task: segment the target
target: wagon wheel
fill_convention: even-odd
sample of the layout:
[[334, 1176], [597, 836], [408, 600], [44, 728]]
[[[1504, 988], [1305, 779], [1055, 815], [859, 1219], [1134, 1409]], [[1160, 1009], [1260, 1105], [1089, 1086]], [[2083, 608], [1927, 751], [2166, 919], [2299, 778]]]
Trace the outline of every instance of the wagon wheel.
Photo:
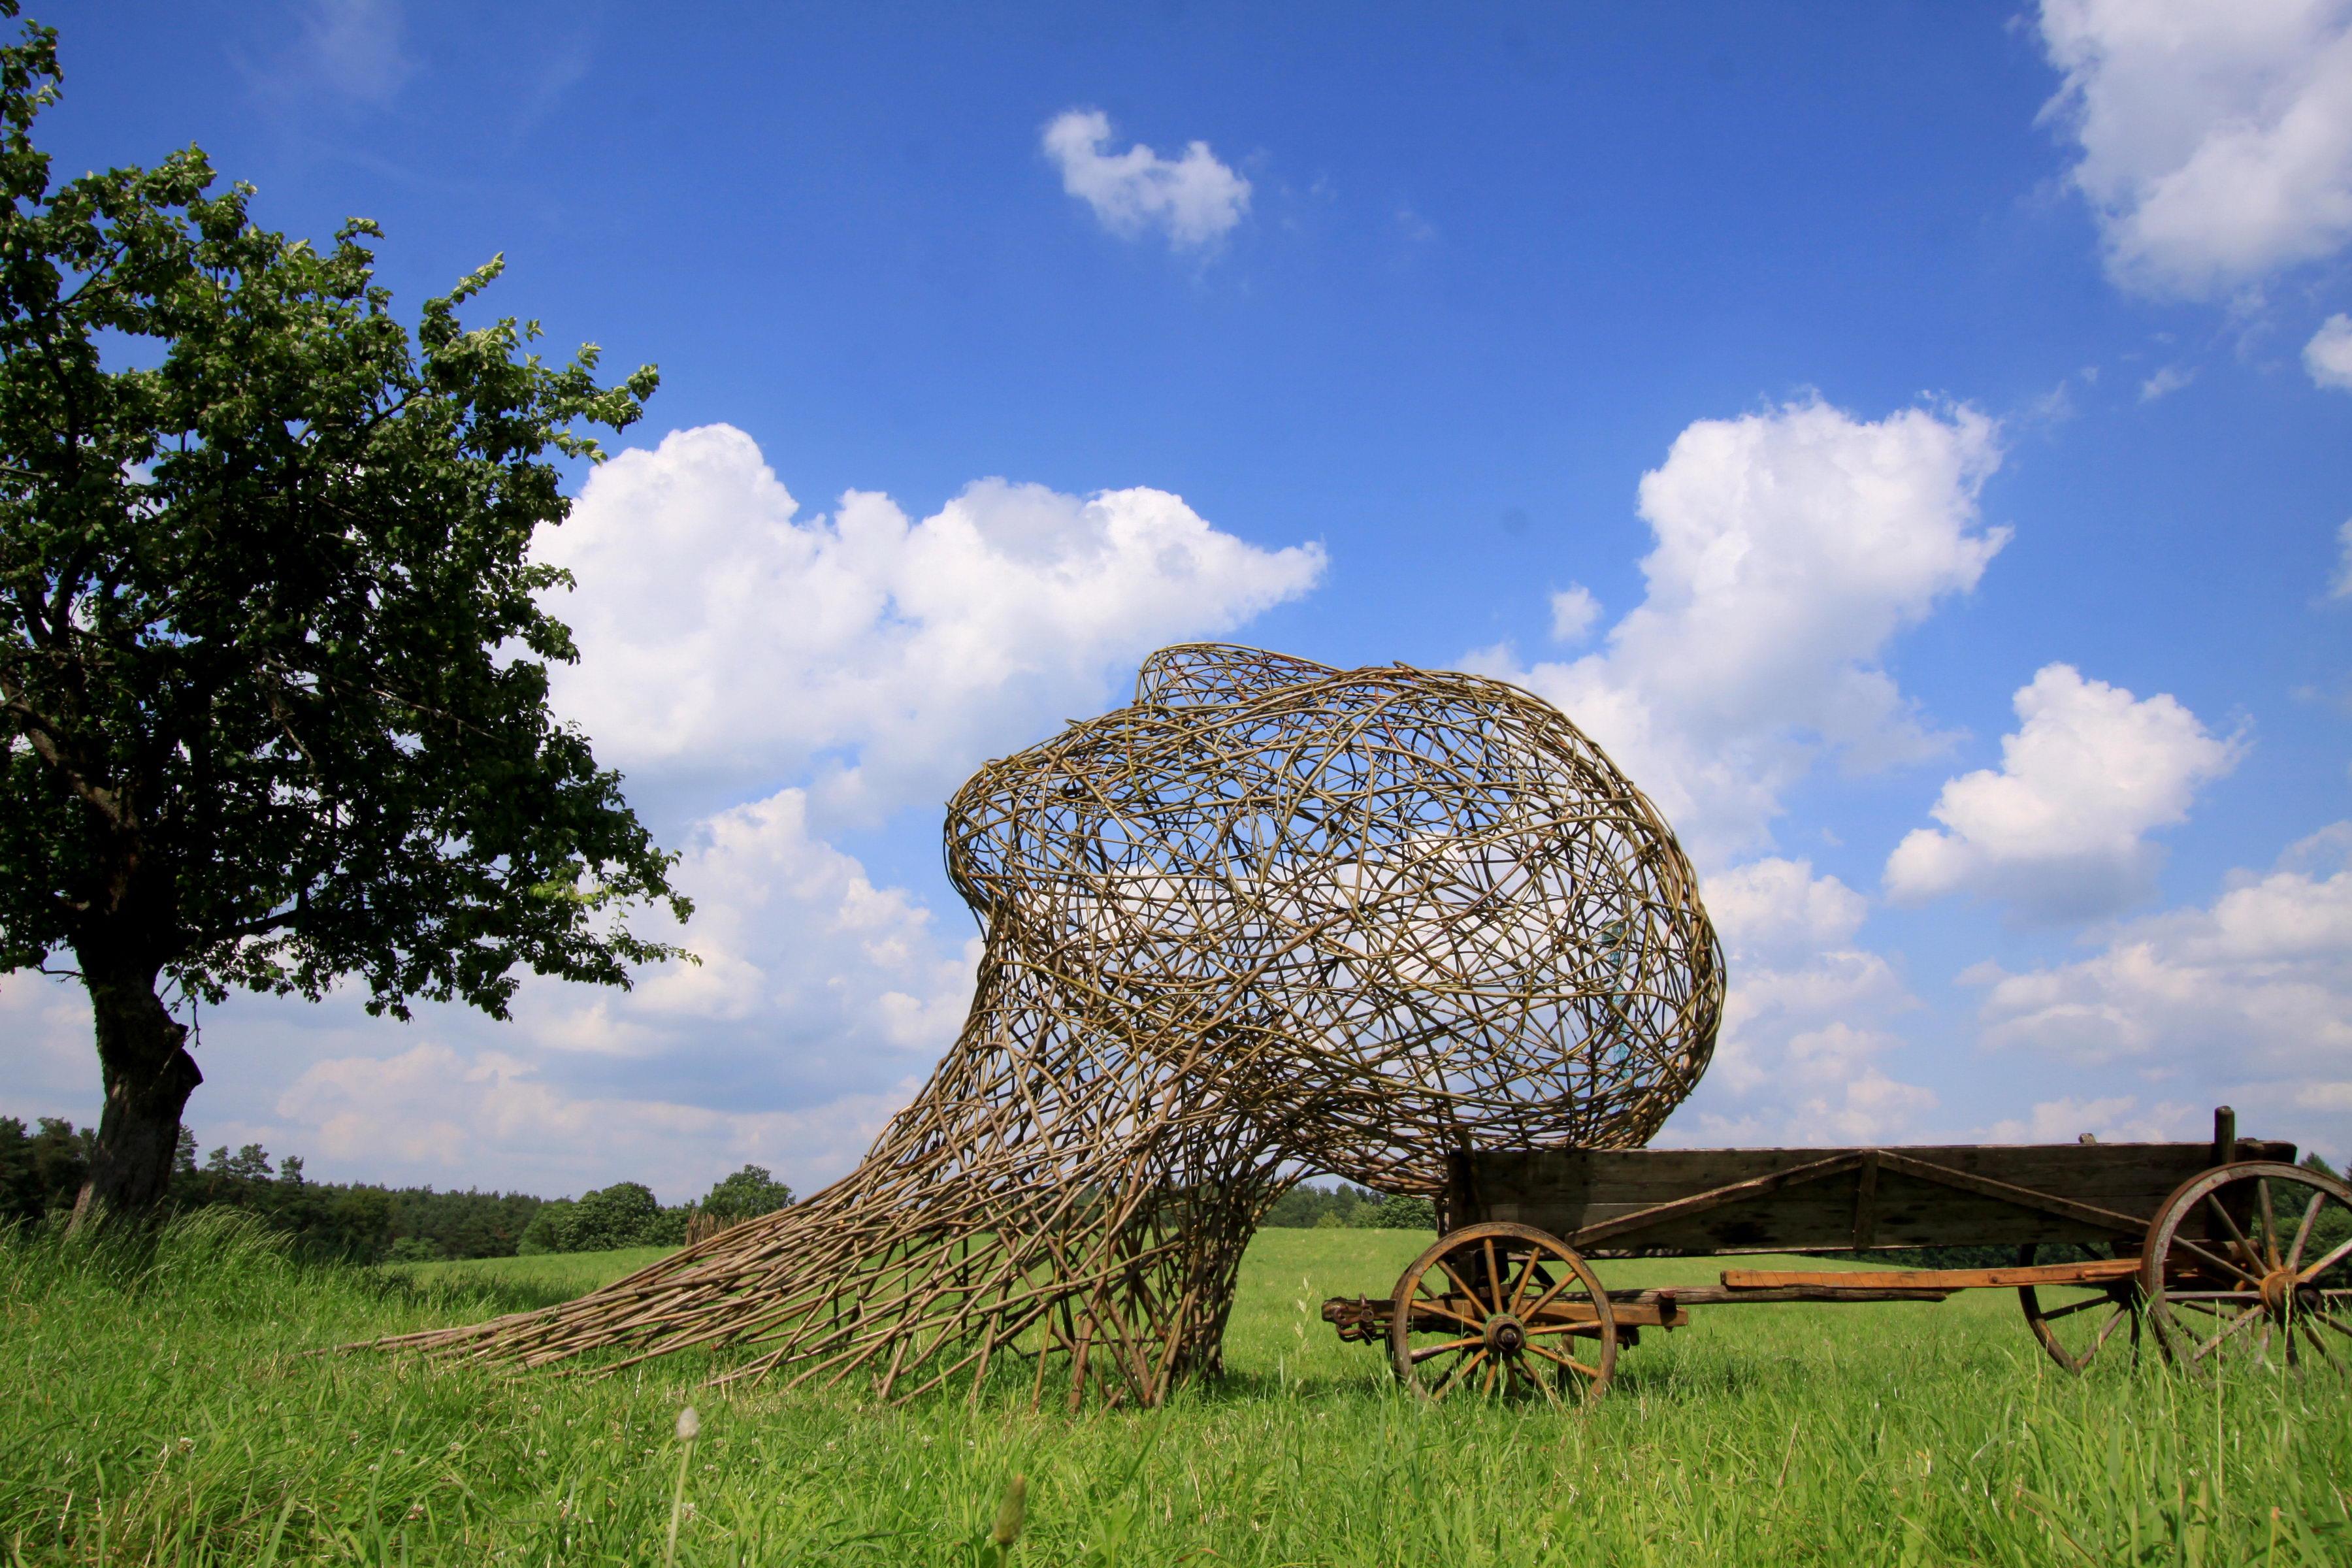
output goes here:
[[2279, 1162], [2247, 1162], [2210, 1169], [2178, 1187], [2150, 1226], [2140, 1274], [2150, 1321], [2168, 1361], [2203, 1377], [2250, 1365], [2352, 1374], [2352, 1187], [2333, 1177]]
[[1559, 1240], [1536, 1227], [1492, 1221], [1452, 1231], [1421, 1255], [1402, 1275], [1391, 1302], [1390, 1338], [1392, 1363], [1401, 1380], [1416, 1394], [1433, 1400], [1463, 1388], [1483, 1396], [1533, 1394], [1558, 1404], [1563, 1394], [1588, 1402], [1600, 1398], [1613, 1373], [1618, 1330], [1607, 1293], [1587, 1262]]
[[[2017, 1293], [2028, 1325], [2049, 1356], [2069, 1373], [2083, 1373], [2113, 1340], [2128, 1333], [2117, 1349], [2127, 1347], [2132, 1363], [2137, 1363], [2145, 1304], [2137, 1279], [2092, 1285], [2020, 1286]], [[2020, 1247], [2019, 1267], [2032, 1266], [2037, 1248], [2030, 1243]]]

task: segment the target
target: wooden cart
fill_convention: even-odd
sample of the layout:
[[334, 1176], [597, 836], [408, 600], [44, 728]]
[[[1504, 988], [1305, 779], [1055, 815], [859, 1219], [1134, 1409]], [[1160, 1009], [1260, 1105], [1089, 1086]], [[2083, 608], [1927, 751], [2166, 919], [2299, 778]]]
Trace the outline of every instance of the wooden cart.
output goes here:
[[[2171, 1363], [2204, 1374], [2242, 1361], [2343, 1373], [2352, 1369], [2352, 1186], [2295, 1164], [2293, 1144], [2237, 1140], [2232, 1112], [2219, 1110], [2212, 1142], [1742, 1150], [1528, 1150], [1456, 1153], [1439, 1208], [1442, 1237], [1407, 1268], [1390, 1300], [1333, 1299], [1322, 1310], [1344, 1340], [1387, 1344], [1399, 1378], [1427, 1398], [1462, 1389], [1595, 1399], [1609, 1386], [1620, 1348], [1637, 1343], [1641, 1330], [1682, 1327], [1695, 1308], [1748, 1303], [1936, 1301], [1964, 1289], [2015, 1289], [2030, 1330], [2060, 1366], [2080, 1373], [2118, 1339], [2137, 1356], [2145, 1327]], [[2015, 1265], [1995, 1268], [1809, 1270], [1727, 1268], [1707, 1288], [1604, 1289], [1588, 1258], [1958, 1247], [2016, 1247]], [[2061, 1247], [2071, 1261], [2036, 1261]]]

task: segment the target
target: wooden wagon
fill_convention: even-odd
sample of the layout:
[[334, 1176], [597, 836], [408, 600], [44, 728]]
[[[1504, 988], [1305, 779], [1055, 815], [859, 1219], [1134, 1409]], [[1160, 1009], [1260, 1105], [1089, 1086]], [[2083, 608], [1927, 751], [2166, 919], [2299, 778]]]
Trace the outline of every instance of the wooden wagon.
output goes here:
[[[1695, 1309], [1749, 1303], [1937, 1301], [1961, 1289], [2015, 1289], [2029, 1329], [2060, 1366], [2079, 1373], [2119, 1339], [2137, 1356], [2146, 1330], [2171, 1363], [2204, 1373], [2241, 1361], [2342, 1373], [2352, 1368], [2352, 1187], [2295, 1163], [2293, 1144], [2238, 1140], [2231, 1111], [2220, 1109], [2211, 1142], [1736, 1150], [1528, 1150], [1457, 1152], [1439, 1210], [1441, 1237], [1406, 1268], [1389, 1300], [1334, 1298], [1322, 1310], [1345, 1340], [1386, 1344], [1400, 1379], [1433, 1399], [1459, 1389], [1596, 1399], [1642, 1331], [1681, 1328]], [[1715, 1287], [1604, 1289], [1589, 1258], [1786, 1253], [1828, 1254], [1962, 1247], [2015, 1249], [2013, 1264], [1968, 1268], [1828, 1269], [1724, 1268]]]

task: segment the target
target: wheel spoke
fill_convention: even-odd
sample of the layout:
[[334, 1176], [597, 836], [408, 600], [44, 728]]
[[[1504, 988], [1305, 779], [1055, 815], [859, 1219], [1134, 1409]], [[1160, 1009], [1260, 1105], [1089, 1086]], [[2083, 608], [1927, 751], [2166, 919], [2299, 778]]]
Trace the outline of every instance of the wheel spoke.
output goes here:
[[2318, 1351], [2321, 1356], [2339, 1372], [2347, 1371], [2346, 1363], [2337, 1358], [2320, 1337], [2308, 1316], [2296, 1321], [2294, 1328], [2298, 1329], [2305, 1335], [2313, 1348]]
[[1498, 1381], [1503, 1375], [1506, 1357], [1489, 1357], [1486, 1370], [1484, 1374], [1480, 1393], [1481, 1398], [1491, 1397], [1495, 1392]]
[[2258, 1210], [2263, 1227], [2264, 1249], [2263, 1260], [2266, 1271], [2280, 1268], [2281, 1260], [2278, 1251], [2278, 1230], [2270, 1184], [2267, 1177], [2257, 1180]]
[[2260, 1258], [2252, 1245], [2240, 1228], [2234, 1219], [2219, 1201], [2216, 1191], [2209, 1191], [2204, 1196], [2204, 1203], [2221, 1221], [2228, 1230], [2231, 1239], [2251, 1265], [2260, 1266]]
[[2348, 1338], [2352, 1338], [2352, 1325], [2348, 1325], [2330, 1312], [2306, 1312], [2303, 1318], [2304, 1321], [2322, 1324]]
[[1561, 1279], [1549, 1288], [1542, 1296], [1521, 1315], [1523, 1321], [1534, 1319], [1572, 1283], [1577, 1282], [1578, 1276], [1571, 1270], [1564, 1274]]
[[2128, 1305], [2119, 1305], [2116, 1312], [2098, 1331], [2087, 1354], [2095, 1354], [2105, 1344], [2116, 1327], [2127, 1319], [2136, 1319], [2137, 1315]]
[[1484, 1322], [1482, 1319], [1472, 1317], [1445, 1305], [1443, 1298], [1431, 1298], [1415, 1304], [1415, 1310], [1431, 1312], [1449, 1319], [1466, 1327], [1483, 1331]]
[[2348, 1239], [2334, 1248], [2316, 1263], [2302, 1270], [2296, 1277], [2299, 1283], [2314, 1279], [2337, 1262], [2352, 1255], [2352, 1239]]
[[2198, 1243], [2176, 1235], [2172, 1239], [2171, 1245], [2197, 1257], [2216, 1268], [2234, 1275], [2258, 1289], [2262, 1280], [2258, 1277], [2233, 1262], [2215, 1255]]
[[2299, 1225], [2284, 1266], [2292, 1270], [2297, 1266], [2316, 1218], [2325, 1204], [2327, 1194], [2322, 1191], [2315, 1191]]
[[2112, 1302], [2112, 1297], [2103, 1295], [2089, 1297], [2039, 1313], [2043, 1321], [2053, 1321], [2070, 1315]]
[[1464, 1375], [1487, 1358], [1489, 1352], [1482, 1346], [1471, 1354], [1462, 1358], [1454, 1368], [1432, 1393], [1432, 1399], [1443, 1398]]
[[1522, 1359], [1514, 1358], [1510, 1363], [1513, 1372], [1541, 1394], [1549, 1404], [1555, 1406], [1559, 1404], [1558, 1393], [1549, 1381], [1538, 1375]]
[[1454, 1268], [1449, 1259], [1441, 1258], [1438, 1265], [1460, 1293], [1472, 1303], [1475, 1308], [1485, 1309], [1486, 1304], [1476, 1290], [1470, 1286]]
[[1483, 1343], [1483, 1335], [1472, 1335], [1430, 1346], [1415, 1348], [1411, 1352], [1411, 1361], [1416, 1365], [1437, 1355]]
[[1538, 1272], [1541, 1258], [1540, 1249], [1531, 1248], [1509, 1297], [1509, 1303], [1506, 1310], [1515, 1315], [1518, 1314], [1528, 1286]]
[[1589, 1380], [1598, 1380], [1600, 1373], [1598, 1368], [1588, 1366], [1570, 1357], [1542, 1347], [1528, 1345], [1528, 1349], [1533, 1352], [1572, 1371]]
[[2193, 1352], [2191, 1360], [2202, 1360], [2263, 1312], [2258, 1302], [2243, 1310], [2225, 1327]]

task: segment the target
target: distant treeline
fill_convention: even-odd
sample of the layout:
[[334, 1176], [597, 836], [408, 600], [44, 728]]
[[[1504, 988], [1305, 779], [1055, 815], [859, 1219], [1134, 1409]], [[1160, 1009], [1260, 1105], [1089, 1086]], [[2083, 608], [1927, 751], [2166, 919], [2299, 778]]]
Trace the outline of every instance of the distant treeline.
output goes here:
[[[258, 1144], [216, 1149], [199, 1165], [194, 1136], [184, 1128], [166, 1205], [175, 1214], [220, 1205], [240, 1207], [290, 1236], [298, 1251], [311, 1257], [362, 1262], [418, 1261], [679, 1245], [697, 1211], [724, 1222], [748, 1218], [790, 1204], [793, 1194], [762, 1167], [749, 1165], [719, 1182], [699, 1204], [664, 1207], [643, 1184], [623, 1182], [573, 1199], [546, 1200], [529, 1194], [311, 1182], [299, 1155], [276, 1161]], [[34, 1131], [15, 1117], [0, 1117], [0, 1224], [34, 1222], [71, 1208], [84, 1181], [95, 1131], [57, 1118], [40, 1118]]]
[[1390, 1196], [1343, 1182], [1328, 1189], [1303, 1184], [1289, 1190], [1277, 1201], [1263, 1223], [1269, 1226], [1305, 1228], [1383, 1228], [1435, 1230], [1434, 1205], [1426, 1198]]

